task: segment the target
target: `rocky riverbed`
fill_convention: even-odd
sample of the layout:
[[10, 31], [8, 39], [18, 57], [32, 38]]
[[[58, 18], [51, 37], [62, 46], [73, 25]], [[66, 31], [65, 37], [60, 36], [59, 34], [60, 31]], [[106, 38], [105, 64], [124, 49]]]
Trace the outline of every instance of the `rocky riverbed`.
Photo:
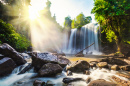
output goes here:
[[9, 45], [5, 43], [0, 46], [0, 55], [1, 53], [0, 60], [0, 86], [130, 86], [130, 81], [129, 83], [130, 77], [130, 62], [129, 58], [121, 59], [116, 56], [117, 57], [109, 57], [109, 56], [102, 58], [92, 58], [80, 57], [78, 58], [66, 57], [65, 54], [61, 54], [45, 52], [45, 53], [36, 52], [24, 53], [20, 53], [18, 52]]

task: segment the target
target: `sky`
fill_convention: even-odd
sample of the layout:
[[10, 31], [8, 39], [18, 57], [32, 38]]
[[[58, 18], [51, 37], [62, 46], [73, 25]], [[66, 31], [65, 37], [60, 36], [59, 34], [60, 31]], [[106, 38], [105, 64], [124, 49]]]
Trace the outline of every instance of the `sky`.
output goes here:
[[72, 19], [73, 19], [79, 14], [82, 12], [85, 16], [91, 16], [92, 18], [92, 22], [95, 23], [94, 16], [94, 14], [91, 14], [91, 10], [93, 7], [94, 1], [92, 0], [50, 0], [52, 4], [51, 5], [51, 12], [53, 17], [54, 13], [56, 15], [56, 19], [59, 24], [63, 26], [64, 21], [65, 17], [70, 16], [71, 18]]
[[[82, 12], [85, 16], [91, 16], [92, 18], [92, 22], [95, 23], [94, 16], [95, 15], [91, 14], [91, 10], [93, 7], [94, 1], [92, 0], [50, 0], [51, 2], [51, 7], [50, 9], [53, 17], [54, 13], [56, 15], [56, 19], [59, 24], [63, 26], [65, 17], [70, 16], [71, 18], [72, 19], [73, 19], [79, 14]], [[46, 6], [46, 1], [48, 0], [31, 0], [32, 6], [34, 6], [33, 10], [38, 8], [40, 8], [39, 10]]]

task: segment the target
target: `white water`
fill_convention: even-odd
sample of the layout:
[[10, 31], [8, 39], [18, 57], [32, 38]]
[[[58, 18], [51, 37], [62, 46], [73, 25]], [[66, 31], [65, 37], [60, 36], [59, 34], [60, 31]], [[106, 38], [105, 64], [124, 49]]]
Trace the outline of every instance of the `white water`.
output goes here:
[[[66, 47], [68, 48], [64, 48], [63, 51], [64, 53], [69, 54], [75, 54], [80, 51], [84, 49], [88, 46], [92, 44], [93, 43], [95, 44], [93, 45], [87, 49], [83, 51], [83, 54], [89, 54], [100, 55], [101, 53], [99, 51], [99, 47], [98, 32], [98, 25], [96, 24], [90, 23], [82, 27], [80, 31], [79, 31], [76, 29], [72, 29], [71, 32], [68, 46]], [[64, 46], [66, 46], [65, 44]]]
[[[90, 69], [90, 73], [91, 71], [90, 75], [81, 74], [75, 73], [73, 73], [73, 76], [67, 76], [66, 73], [67, 72], [63, 72], [55, 77], [48, 77], [34, 78], [32, 79], [30, 78], [36, 76], [36, 73], [27, 73], [19, 75], [15, 74], [11, 74], [10, 76], [6, 77], [0, 79], [0, 86], [33, 86], [34, 79], [35, 80], [40, 80], [45, 82], [49, 81], [47, 80], [54, 82], [52, 83], [56, 85], [53, 86], [63, 86], [63, 81], [62, 83], [63, 78], [68, 77], [73, 78], [83, 78], [85, 80], [89, 77], [90, 77], [92, 81], [98, 79], [105, 79], [107, 81], [112, 81], [111, 77], [114, 75], [124, 80], [128, 80], [127, 81], [129, 80], [123, 77], [119, 77], [121, 76], [115, 75], [115, 73], [116, 75], [117, 71], [108, 70], [104, 69]], [[71, 84], [75, 86], [87, 86], [89, 83], [88, 84], [84, 81], [80, 81], [76, 82], [72, 82]], [[22, 83], [19, 83], [20, 82]]]

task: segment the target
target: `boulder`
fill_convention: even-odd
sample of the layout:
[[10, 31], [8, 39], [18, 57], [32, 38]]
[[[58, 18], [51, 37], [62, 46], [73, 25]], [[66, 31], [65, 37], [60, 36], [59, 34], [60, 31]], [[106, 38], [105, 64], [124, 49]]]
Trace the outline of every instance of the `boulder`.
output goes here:
[[35, 52], [29, 55], [33, 56], [32, 57], [32, 64], [37, 72], [44, 64], [49, 63], [53, 63], [61, 65], [63, 67], [64, 67], [69, 63], [71, 62], [66, 58], [61, 57], [63, 56], [60, 56], [56, 57], [58, 56], [51, 54], [53, 53], [39, 53]]
[[120, 66], [120, 69], [126, 71], [130, 71], [130, 65], [126, 65], [124, 66]]
[[100, 59], [100, 62], [107, 62], [108, 64], [117, 65], [127, 65], [129, 64], [124, 61], [123, 60], [112, 57], [108, 57], [110, 58], [106, 58]]
[[86, 61], [83, 60], [79, 60], [69, 65], [67, 65], [66, 70], [69, 70], [73, 72], [84, 72], [84, 71], [89, 69], [90, 67], [89, 63]]
[[80, 78], [63, 78], [63, 80], [62, 81], [67, 84], [75, 81], [80, 81], [84, 79]]
[[100, 68], [108, 68], [108, 66], [107, 62], [100, 62], [96, 65]]
[[33, 82], [33, 86], [44, 86], [45, 84], [46, 83], [40, 80], [36, 80]]
[[67, 76], [69, 76], [73, 75], [71, 71], [68, 70], [67, 72]]
[[5, 43], [1, 45], [0, 48], [0, 53], [6, 57], [8, 57], [12, 59], [13, 59], [13, 60], [18, 66], [21, 65], [25, 64], [26, 63], [26, 59], [25, 61], [24, 58], [14, 49], [12, 47], [6, 43]]
[[44, 65], [43, 65], [41, 69], [39, 70], [38, 75], [41, 76], [55, 76], [57, 74], [62, 72], [62, 67], [58, 64], [48, 63]]
[[62, 67], [64, 68], [66, 65], [70, 63], [70, 61], [66, 58], [63, 56], [59, 55], [58, 58], [58, 64]]
[[0, 76], [4, 76], [9, 74], [13, 71], [16, 66], [15, 62], [10, 58], [6, 57], [0, 60]]
[[97, 80], [91, 81], [88, 86], [119, 86], [117, 84], [110, 82], [107, 81], [103, 79], [99, 79]]
[[129, 65], [130, 65], [130, 60], [124, 59], [125, 62]]
[[111, 65], [111, 70], [117, 70], [115, 71], [119, 70], [119, 66], [117, 65], [113, 65], [112, 67]]

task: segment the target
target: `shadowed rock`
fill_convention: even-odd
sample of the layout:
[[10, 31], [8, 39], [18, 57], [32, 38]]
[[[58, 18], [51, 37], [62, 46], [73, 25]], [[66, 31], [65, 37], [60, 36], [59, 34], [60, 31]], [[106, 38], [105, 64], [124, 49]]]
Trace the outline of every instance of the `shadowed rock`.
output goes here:
[[0, 76], [4, 76], [9, 74], [13, 71], [16, 66], [15, 62], [10, 58], [6, 57], [0, 60]]
[[55, 76], [57, 74], [62, 72], [62, 67], [58, 64], [48, 63], [44, 65], [43, 65], [41, 69], [39, 70], [38, 75], [41, 76]]
[[82, 78], [63, 78], [63, 80], [62, 81], [67, 84], [73, 82], [83, 80]]
[[52, 63], [62, 65], [60, 66], [65, 67], [68, 63], [69, 65], [70, 61], [68, 59], [61, 56], [56, 57], [58, 56], [51, 54], [53, 53], [38, 53], [37, 52], [30, 54], [32, 57], [32, 64], [37, 72], [44, 64], [48, 63]]
[[71, 64], [66, 67], [66, 70], [69, 70], [73, 72], [83, 72], [88, 69], [90, 68], [90, 66], [88, 62], [83, 60], [79, 60]]
[[24, 58], [14, 49], [12, 47], [6, 43], [5, 43], [1, 45], [0, 48], [0, 53], [6, 57], [8, 57], [12, 59], [13, 59], [13, 60], [18, 66], [21, 65], [25, 64], [26, 63], [26, 59], [25, 61]]

